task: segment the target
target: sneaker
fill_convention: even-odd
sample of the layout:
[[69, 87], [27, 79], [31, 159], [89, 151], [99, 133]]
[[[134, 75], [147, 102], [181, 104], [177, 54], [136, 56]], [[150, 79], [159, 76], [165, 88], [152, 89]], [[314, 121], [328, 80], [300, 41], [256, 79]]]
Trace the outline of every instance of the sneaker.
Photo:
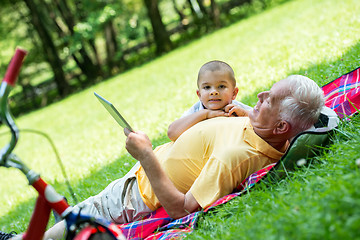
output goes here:
[[15, 236], [16, 236], [17, 233], [13, 231], [9, 233], [7, 233], [0, 231], [0, 240], [6, 240], [11, 238]]

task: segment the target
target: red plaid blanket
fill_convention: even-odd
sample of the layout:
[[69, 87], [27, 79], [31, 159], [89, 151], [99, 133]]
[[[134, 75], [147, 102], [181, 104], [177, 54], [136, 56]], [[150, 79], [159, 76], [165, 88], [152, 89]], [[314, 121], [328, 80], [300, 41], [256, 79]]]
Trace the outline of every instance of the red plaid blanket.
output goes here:
[[322, 87], [325, 97], [325, 105], [330, 108], [331, 108], [337, 113], [340, 118], [347, 118], [357, 112], [360, 106], [360, 85], [359, 80], [360, 72], [360, 68], [358, 68], [346, 74], [345, 74], [331, 82]]
[[169, 217], [168, 215], [162, 207], [150, 214], [144, 219], [130, 223], [117, 225], [127, 239], [168, 239], [181, 238], [185, 237], [185, 234], [193, 230], [197, 221], [199, 215], [207, 212], [215, 207], [228, 201], [244, 193], [263, 177], [275, 164], [272, 164], [251, 175], [240, 184], [236, 192], [223, 197], [204, 210], [190, 214], [180, 219], [175, 220]]
[[[184, 238], [186, 234], [192, 231], [195, 227], [198, 218], [200, 214], [204, 214], [215, 207], [241, 195], [248, 190], [264, 176], [268, 173], [268, 171], [276, 164], [272, 164], [256, 172], [243, 181], [236, 191], [236, 192], [223, 197], [204, 210], [190, 214], [180, 219], [175, 220], [169, 217], [163, 208], [161, 208], [152, 213], [142, 220], [126, 224], [118, 225], [121, 230], [127, 239], [177, 239]], [[325, 104], [328, 107], [333, 109], [338, 114], [340, 118], [347, 118], [356, 113], [360, 106], [360, 89], [359, 84], [360, 68], [358, 68], [338, 78], [322, 87], [326, 101]]]

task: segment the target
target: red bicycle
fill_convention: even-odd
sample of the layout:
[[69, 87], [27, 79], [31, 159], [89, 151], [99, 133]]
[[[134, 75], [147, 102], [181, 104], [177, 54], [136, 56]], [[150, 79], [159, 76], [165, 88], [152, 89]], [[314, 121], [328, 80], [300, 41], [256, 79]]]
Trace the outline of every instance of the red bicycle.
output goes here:
[[22, 235], [22, 239], [27, 240], [40, 240], [43, 238], [49, 219], [51, 211], [54, 210], [61, 218], [65, 220], [67, 229], [66, 239], [84, 240], [87, 239], [125, 239], [125, 238], [115, 224], [103, 219], [87, 215], [81, 213], [81, 210], [76, 210], [68, 204], [64, 197], [56, 192], [54, 188], [48, 184], [35, 172], [27, 167], [13, 152], [19, 138], [19, 130], [16, 125], [8, 106], [8, 97], [15, 84], [17, 78], [24, 59], [27, 53], [25, 50], [17, 48], [15, 53], [9, 65], [4, 78], [0, 86], [0, 120], [9, 127], [11, 132], [11, 139], [9, 143], [0, 150], [0, 166], [9, 168], [10, 167], [19, 169], [26, 177], [30, 185], [32, 185], [39, 194], [35, 206], [27, 231]]

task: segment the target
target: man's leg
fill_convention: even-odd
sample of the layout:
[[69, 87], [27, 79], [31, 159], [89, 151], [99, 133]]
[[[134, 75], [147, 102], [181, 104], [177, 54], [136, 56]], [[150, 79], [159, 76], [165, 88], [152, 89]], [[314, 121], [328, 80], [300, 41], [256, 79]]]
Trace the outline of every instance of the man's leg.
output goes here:
[[[119, 224], [130, 222], [137, 220], [151, 212], [151, 210], [146, 206], [141, 197], [138, 188], [137, 181], [135, 175], [136, 170], [140, 167], [138, 162], [125, 176], [112, 182], [101, 192], [95, 196], [93, 196], [80, 203], [73, 208], [81, 209], [82, 213], [93, 216], [105, 218], [109, 221]], [[55, 225], [46, 232], [46, 239], [61, 239], [64, 235], [66, 228], [63, 220]]]
[[83, 213], [90, 215], [104, 218], [112, 222], [119, 224], [131, 222], [138, 219], [152, 211], [144, 203], [140, 195], [135, 174], [139, 167], [139, 163], [137, 163], [125, 176], [112, 182], [101, 192], [97, 195], [89, 198], [76, 206], [74, 208], [80, 208]]
[[54, 225], [48, 230], [46, 231], [43, 239], [46, 240], [51, 240], [49, 239], [55, 240], [59, 240], [64, 238], [65, 234], [65, 221], [63, 220]]

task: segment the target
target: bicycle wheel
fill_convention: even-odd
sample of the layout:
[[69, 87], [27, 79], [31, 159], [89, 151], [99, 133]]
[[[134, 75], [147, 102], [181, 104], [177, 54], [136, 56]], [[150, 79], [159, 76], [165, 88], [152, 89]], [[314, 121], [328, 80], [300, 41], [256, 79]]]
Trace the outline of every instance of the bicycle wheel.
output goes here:
[[123, 239], [125, 240], [125, 237], [121, 236], [116, 237], [103, 229], [102, 227], [88, 226], [87, 226], [80, 230], [80, 232], [72, 239], [75, 240], [114, 240]]

